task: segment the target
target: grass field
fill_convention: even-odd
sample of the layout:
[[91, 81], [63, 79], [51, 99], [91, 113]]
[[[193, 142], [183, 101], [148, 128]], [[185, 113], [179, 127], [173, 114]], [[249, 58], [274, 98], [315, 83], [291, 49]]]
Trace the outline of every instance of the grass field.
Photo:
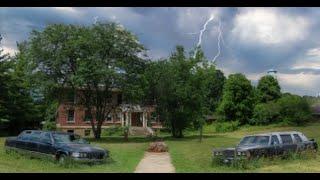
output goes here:
[[[309, 158], [299, 158], [284, 160], [279, 159], [271, 160], [263, 160], [258, 162], [258, 164], [254, 164], [245, 169], [225, 166], [212, 165], [211, 154], [212, 148], [221, 147], [234, 147], [244, 135], [259, 133], [263, 132], [295, 130], [303, 132], [310, 138], [315, 138], [319, 143], [320, 139], [320, 123], [312, 123], [302, 127], [283, 127], [275, 125], [263, 126], [249, 126], [243, 127], [236, 131], [225, 133], [216, 133], [214, 125], [207, 125], [204, 130], [204, 138], [200, 144], [197, 132], [193, 131], [186, 132], [185, 138], [179, 139], [171, 138], [169, 133], [162, 133], [161, 136], [169, 146], [169, 152], [171, 155], [172, 162], [175, 167], [177, 172], [320, 172], [320, 159], [319, 152], [315, 157]], [[35, 159], [15, 154], [6, 154], [3, 147], [5, 138], [0, 138], [0, 172], [69, 172], [73, 173], [82, 172], [133, 172], [135, 168], [143, 156], [148, 144], [152, 140], [142, 137], [130, 137], [128, 142], [124, 142], [122, 137], [108, 137], [97, 141], [89, 138], [90, 143], [96, 145], [109, 149], [111, 153], [112, 161], [106, 164], [94, 165], [93, 166], [87, 165], [73, 164], [68, 167], [63, 166], [47, 160], [39, 159]]]
[[314, 138], [319, 141], [320, 139], [320, 123], [313, 123], [303, 127], [282, 127], [274, 125], [260, 127], [258, 126], [252, 126], [242, 127], [241, 129], [234, 132], [224, 133], [215, 133], [214, 125], [208, 125], [205, 129], [205, 135], [203, 141], [200, 143], [197, 135], [190, 133], [185, 139], [176, 139], [170, 138], [165, 141], [168, 144], [173, 164], [175, 167], [177, 172], [320, 172], [320, 163], [319, 152], [315, 157], [309, 158], [302, 158], [283, 160], [278, 159], [274, 160], [263, 160], [256, 166], [249, 167], [248, 169], [232, 168], [232, 167], [212, 165], [211, 154], [212, 147], [234, 147], [244, 135], [252, 134], [256, 133], [274, 131], [296, 130], [305, 133], [310, 138]]
[[16, 154], [6, 154], [3, 147], [5, 138], [0, 138], [0, 172], [66, 172], [74, 173], [89, 172], [133, 172], [136, 166], [142, 158], [147, 145], [145, 138], [130, 138], [128, 142], [123, 142], [123, 137], [113, 137], [111, 138], [104, 138], [98, 141], [90, 140], [92, 145], [98, 145], [109, 150], [111, 154], [112, 160], [105, 164], [90, 165], [82, 164], [72, 164], [67, 167], [57, 164], [53, 162], [42, 159], [31, 159], [31, 158]]

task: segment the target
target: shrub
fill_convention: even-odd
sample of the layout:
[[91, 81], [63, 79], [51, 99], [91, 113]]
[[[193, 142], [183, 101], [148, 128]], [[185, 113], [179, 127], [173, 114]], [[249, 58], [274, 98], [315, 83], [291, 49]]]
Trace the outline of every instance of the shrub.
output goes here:
[[269, 103], [264, 103], [258, 104], [255, 106], [252, 119], [250, 119], [249, 123], [253, 125], [265, 125], [276, 122], [278, 119], [279, 121], [280, 113], [280, 108], [278, 104], [273, 102], [267, 102]]
[[123, 127], [119, 126], [113, 126], [108, 128], [107, 128], [103, 130], [102, 135], [105, 136], [123, 136], [124, 131]]
[[48, 130], [52, 131], [53, 130], [57, 130], [56, 123], [57, 122], [51, 121], [45, 121], [42, 128], [44, 130]]
[[229, 122], [221, 122], [217, 123], [216, 128], [216, 132], [230, 132], [234, 131], [238, 129], [240, 125], [239, 121], [233, 121]]
[[301, 97], [296, 95], [294, 95], [286, 94], [277, 101], [278, 104], [280, 108], [280, 114], [283, 121], [289, 124], [294, 125], [302, 125], [306, 123], [311, 117], [311, 112], [310, 107], [307, 101]]

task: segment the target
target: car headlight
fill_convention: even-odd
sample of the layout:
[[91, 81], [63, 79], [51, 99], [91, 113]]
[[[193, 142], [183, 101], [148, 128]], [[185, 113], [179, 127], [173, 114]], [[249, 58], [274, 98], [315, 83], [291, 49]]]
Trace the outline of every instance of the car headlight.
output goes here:
[[87, 157], [87, 153], [80, 153], [80, 157], [82, 158], [86, 158]]
[[72, 157], [76, 157], [76, 158], [80, 157], [80, 153], [78, 152], [73, 152], [72, 155]]

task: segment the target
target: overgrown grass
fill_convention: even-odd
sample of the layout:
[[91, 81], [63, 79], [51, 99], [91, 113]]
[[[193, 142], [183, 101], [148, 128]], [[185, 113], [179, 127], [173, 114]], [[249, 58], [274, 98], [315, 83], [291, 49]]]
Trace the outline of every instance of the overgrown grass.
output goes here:
[[97, 145], [110, 151], [111, 157], [106, 163], [100, 164], [89, 164], [69, 163], [65, 165], [61, 165], [50, 160], [45, 159], [33, 158], [26, 156], [14, 153], [5, 154], [4, 143], [5, 138], [0, 138], [0, 172], [67, 172], [71, 173], [84, 172], [133, 172], [136, 166], [139, 162], [143, 156], [147, 146], [149, 140], [142, 137], [135, 137], [129, 138], [129, 142], [124, 142], [123, 137], [114, 137], [110, 138], [104, 138], [100, 140], [95, 140], [89, 139], [92, 145]]
[[185, 138], [181, 139], [167, 138], [166, 141], [169, 147], [169, 151], [171, 155], [173, 165], [175, 166], [177, 172], [320, 172], [320, 168], [319, 153], [311, 155], [309, 154], [293, 154], [286, 158], [263, 158], [254, 161], [242, 162], [229, 166], [213, 163], [212, 158], [212, 148], [229, 147], [234, 147], [239, 141], [245, 135], [275, 131], [285, 131], [294, 130], [303, 132], [310, 138], [314, 138], [320, 142], [320, 123], [312, 123], [302, 127], [286, 126], [280, 125], [258, 126], [243, 126], [237, 131], [225, 133], [219, 133], [215, 132], [215, 124], [204, 127], [204, 137], [202, 143], [199, 142], [198, 133], [197, 131], [189, 132]]

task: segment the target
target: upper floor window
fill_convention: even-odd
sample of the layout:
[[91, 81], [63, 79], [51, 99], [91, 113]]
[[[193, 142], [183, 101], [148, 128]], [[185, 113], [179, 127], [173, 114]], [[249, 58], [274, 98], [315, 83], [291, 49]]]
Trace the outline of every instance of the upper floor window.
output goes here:
[[70, 109], [69, 111], [68, 109], [68, 116], [67, 121], [70, 122], [74, 122], [74, 110]]
[[106, 120], [106, 121], [110, 121], [108, 122], [112, 121], [112, 115], [110, 114], [108, 114]]
[[92, 112], [91, 114], [89, 110], [85, 110], [85, 116], [84, 121], [86, 122], [90, 122], [92, 119]]

